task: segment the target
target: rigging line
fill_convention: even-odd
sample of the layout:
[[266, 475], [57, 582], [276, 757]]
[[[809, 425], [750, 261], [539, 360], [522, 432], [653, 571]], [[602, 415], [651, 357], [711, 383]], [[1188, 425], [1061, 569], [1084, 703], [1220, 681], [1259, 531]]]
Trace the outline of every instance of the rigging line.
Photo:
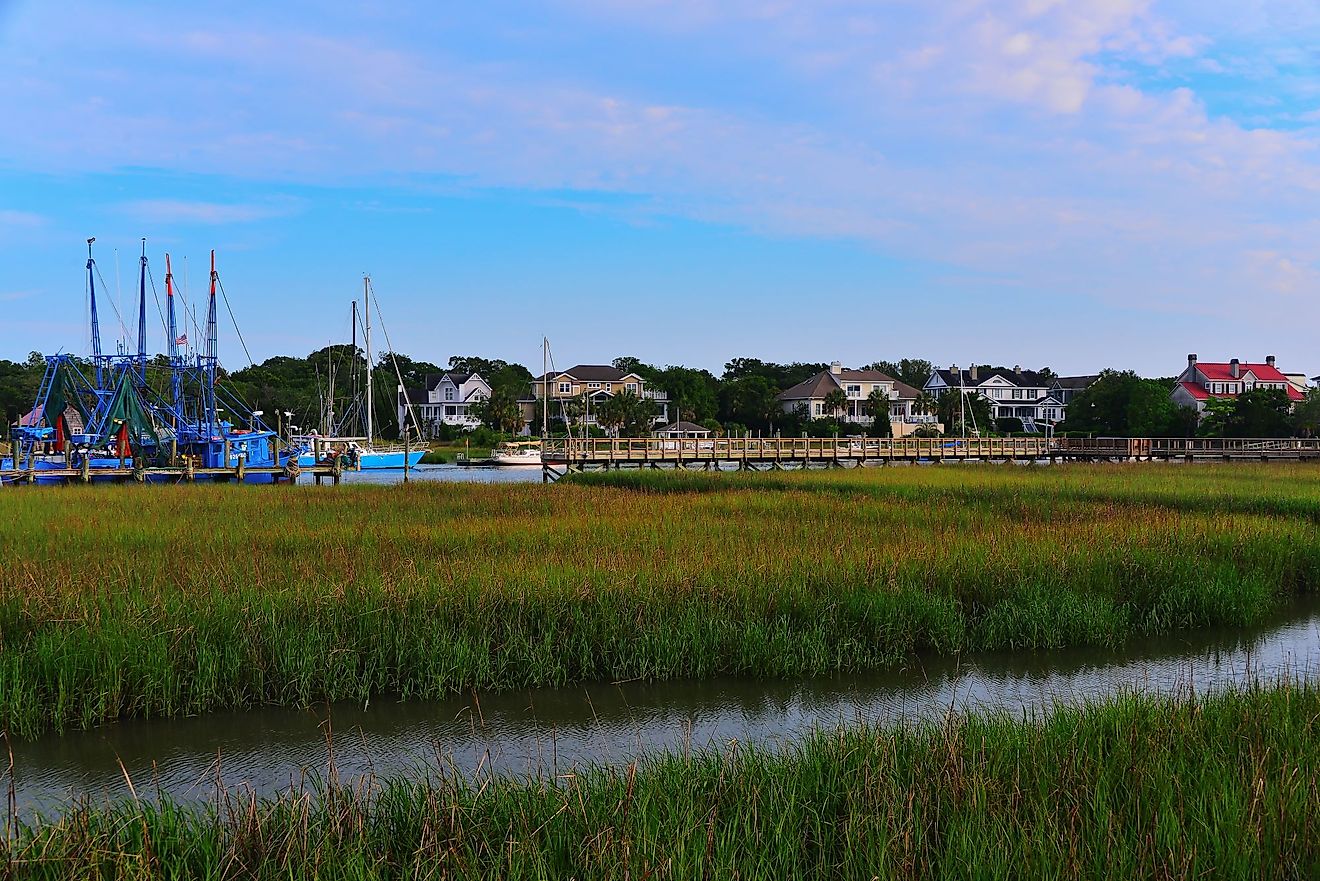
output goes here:
[[[404, 384], [398, 364], [395, 350], [389, 336], [380, 307], [379, 298], [375, 296], [374, 301], [381, 330], [385, 337], [390, 353], [399, 387], [403, 388]], [[407, 396], [406, 390], [404, 390], [404, 410], [411, 418], [420, 438], [422, 434], [421, 427], [410, 401]], [[368, 278], [368, 285], [374, 296], [374, 287]], [[403, 431], [407, 431], [406, 425], [401, 427]]]
[[[168, 325], [160, 299], [154, 281], [154, 277], [151, 271], [150, 265], [148, 262], [147, 271], [147, 275], [150, 282], [153, 295], [157, 306], [158, 314], [161, 319], [162, 330], [167, 339], [169, 335]], [[168, 350], [169, 342], [168, 338], [166, 348]]]
[[228, 300], [223, 283], [217, 275], [217, 281], [229, 315], [246, 356], [248, 360], [248, 366], [255, 366], [255, 365], [234, 315], [231, 304]]
[[[114, 299], [107, 296], [106, 298], [110, 303], [113, 312], [114, 312], [122, 332], [124, 341], [128, 339], [128, 329], [124, 323], [118, 307], [115, 303]], [[97, 263], [94, 266], [97, 276], [101, 283], [103, 291], [108, 291], [108, 287]]]

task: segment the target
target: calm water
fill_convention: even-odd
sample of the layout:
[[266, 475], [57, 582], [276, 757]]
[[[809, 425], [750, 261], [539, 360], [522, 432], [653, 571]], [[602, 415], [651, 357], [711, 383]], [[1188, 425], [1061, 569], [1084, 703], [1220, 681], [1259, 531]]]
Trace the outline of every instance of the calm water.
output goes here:
[[[451, 464], [437, 465], [420, 465], [410, 470], [409, 480], [449, 482], [511, 483], [542, 482], [542, 468], [530, 466], [506, 467], [492, 467], [486, 466], [468, 467]], [[403, 470], [363, 471], [348, 471], [343, 474], [342, 484], [390, 484], [402, 482]], [[314, 481], [306, 478], [301, 480], [299, 485], [315, 486]], [[330, 486], [328, 481], [322, 486]]]
[[659, 751], [723, 745], [733, 740], [782, 746], [818, 728], [864, 720], [874, 722], [941, 718], [949, 712], [1000, 710], [1019, 715], [1130, 690], [1155, 693], [1204, 692], [1259, 681], [1320, 679], [1320, 602], [1310, 600], [1279, 620], [1253, 631], [1213, 632], [1138, 641], [1118, 650], [1084, 649], [929, 660], [901, 670], [790, 681], [731, 679], [693, 682], [596, 684], [558, 689], [469, 694], [444, 701], [404, 703], [376, 700], [366, 707], [340, 704], [305, 710], [266, 708], [180, 719], [126, 721], [83, 732], [13, 744], [17, 803], [21, 812], [54, 812], [71, 797], [127, 798], [126, 771], [143, 798], [161, 790], [183, 800], [213, 799], [217, 782], [270, 794], [326, 772], [331, 746], [341, 780], [365, 774], [418, 774], [445, 764], [467, 774], [479, 768], [506, 773], [550, 773], [585, 763], [618, 763]]

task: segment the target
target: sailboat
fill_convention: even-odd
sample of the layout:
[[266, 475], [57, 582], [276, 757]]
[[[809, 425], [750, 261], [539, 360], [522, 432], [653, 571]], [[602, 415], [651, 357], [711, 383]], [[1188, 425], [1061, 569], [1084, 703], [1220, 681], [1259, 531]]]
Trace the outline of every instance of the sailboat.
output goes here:
[[[335, 423], [333, 378], [323, 410], [323, 433], [296, 436], [292, 439], [306, 450], [299, 458], [299, 464], [305, 466], [342, 456], [349, 468], [360, 470], [392, 470], [416, 467], [427, 451], [425, 447], [405, 444], [381, 444], [375, 437], [373, 386], [373, 355], [371, 341], [371, 291], [370, 276], [365, 276], [364, 281], [363, 317], [365, 360], [365, 382], [363, 397], [346, 408], [350, 416], [360, 410], [363, 433], [359, 435], [345, 434], [345, 423]], [[353, 348], [356, 352], [356, 309], [355, 305]], [[409, 430], [406, 424], [400, 427], [403, 433]]]

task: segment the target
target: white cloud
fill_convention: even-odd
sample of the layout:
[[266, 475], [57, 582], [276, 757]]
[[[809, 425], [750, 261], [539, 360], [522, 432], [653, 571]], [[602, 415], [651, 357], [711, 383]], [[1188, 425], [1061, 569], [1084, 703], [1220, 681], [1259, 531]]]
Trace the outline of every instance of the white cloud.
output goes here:
[[34, 228], [44, 225], [46, 220], [43, 216], [30, 212], [8, 209], [0, 209], [0, 226], [28, 228]]
[[129, 201], [121, 205], [121, 210], [137, 220], [154, 223], [215, 224], [245, 223], [290, 215], [299, 212], [301, 203], [290, 199], [268, 202], [244, 204], [233, 204], [167, 199]]

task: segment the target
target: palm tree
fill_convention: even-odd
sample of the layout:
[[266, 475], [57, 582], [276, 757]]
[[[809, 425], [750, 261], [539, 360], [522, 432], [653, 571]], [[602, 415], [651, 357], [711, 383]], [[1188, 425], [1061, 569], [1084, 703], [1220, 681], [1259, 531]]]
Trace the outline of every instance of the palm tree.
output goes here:
[[834, 389], [824, 396], [823, 403], [826, 410], [837, 419], [849, 402], [845, 393], [842, 389]]
[[878, 385], [867, 395], [867, 408], [872, 417], [872, 434], [877, 437], [892, 437], [892, 428], [889, 415], [890, 397], [883, 387]]

